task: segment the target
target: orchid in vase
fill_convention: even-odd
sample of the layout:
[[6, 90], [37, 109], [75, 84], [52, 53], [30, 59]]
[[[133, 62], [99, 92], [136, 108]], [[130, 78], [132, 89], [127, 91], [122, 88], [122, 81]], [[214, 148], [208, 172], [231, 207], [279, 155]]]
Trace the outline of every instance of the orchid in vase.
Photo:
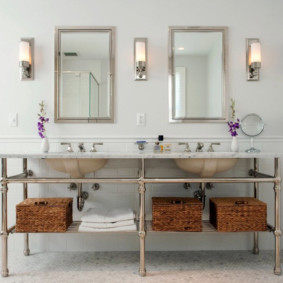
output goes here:
[[237, 117], [237, 119], [235, 119], [235, 100], [231, 98], [231, 107], [230, 105], [231, 111], [231, 121], [228, 121], [227, 123], [229, 127], [229, 131], [233, 139], [232, 141], [231, 148], [232, 151], [238, 151], [238, 142], [236, 138], [238, 134], [237, 131], [240, 127], [240, 121]]
[[239, 129], [240, 121], [237, 117], [236, 122], [235, 119], [235, 100], [231, 99], [231, 106], [230, 106], [232, 111], [231, 118], [232, 120], [227, 122], [227, 123], [229, 127], [229, 131], [232, 137], [236, 136], [238, 135], [237, 130]]
[[49, 122], [49, 118], [45, 118], [46, 114], [44, 102], [42, 101], [43, 102], [39, 103], [40, 109], [40, 113], [38, 113], [38, 120], [39, 120], [37, 124], [38, 132], [39, 136], [43, 139], [47, 137], [46, 136], [45, 123], [47, 123]]

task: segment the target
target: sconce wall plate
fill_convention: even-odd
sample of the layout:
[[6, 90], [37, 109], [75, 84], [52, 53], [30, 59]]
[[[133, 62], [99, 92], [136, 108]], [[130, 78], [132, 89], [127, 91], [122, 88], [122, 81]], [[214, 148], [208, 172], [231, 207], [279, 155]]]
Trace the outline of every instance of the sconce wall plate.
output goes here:
[[[261, 61], [260, 46], [260, 42], [258, 38], [250, 38], [246, 39], [246, 65], [247, 81], [258, 81], [259, 79], [259, 71], [261, 67]], [[251, 46], [255, 43], [259, 44], [258, 48], [257, 48], [259, 52], [259, 58], [257, 61], [253, 62], [252, 61], [252, 50]]]
[[[34, 80], [34, 38], [21, 38], [20, 40], [20, 44], [19, 65], [21, 70], [20, 71], [20, 77], [21, 81], [25, 81]], [[22, 43], [23, 42], [28, 42], [29, 46], [29, 58], [24, 60], [20, 59], [20, 58], [24, 55], [20, 53], [23, 52]], [[26, 55], [25, 58], [27, 58]], [[26, 60], [30, 59], [29, 60], [29, 61]]]
[[137, 81], [147, 80], [147, 39], [145, 38], [135, 38], [134, 41], [134, 79]]

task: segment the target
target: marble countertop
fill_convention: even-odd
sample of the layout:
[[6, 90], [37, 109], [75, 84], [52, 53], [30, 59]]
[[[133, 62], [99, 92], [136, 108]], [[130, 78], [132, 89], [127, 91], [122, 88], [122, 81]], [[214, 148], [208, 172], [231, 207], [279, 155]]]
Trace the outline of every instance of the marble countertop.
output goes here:
[[65, 152], [54, 152], [44, 153], [38, 152], [16, 153], [18, 152], [10, 153], [0, 153], [0, 158], [30, 158], [34, 159], [49, 158], [92, 158], [115, 159], [167, 159], [190, 158], [277, 158], [283, 156], [283, 153], [267, 152], [252, 153], [242, 152], [182, 152], [172, 152], [154, 153], [151, 151], [141, 151], [139, 152], [75, 152], [71, 153]]

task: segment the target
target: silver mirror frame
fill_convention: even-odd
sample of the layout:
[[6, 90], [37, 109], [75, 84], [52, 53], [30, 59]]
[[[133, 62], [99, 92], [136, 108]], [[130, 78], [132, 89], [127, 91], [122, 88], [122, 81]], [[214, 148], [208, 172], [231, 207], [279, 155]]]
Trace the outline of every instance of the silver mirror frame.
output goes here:
[[[228, 68], [227, 66], [228, 52], [228, 27], [221, 26], [217, 27], [215, 26], [205, 27], [197, 26], [169, 26], [169, 33], [168, 54], [169, 54], [168, 58], [169, 74], [168, 78], [169, 94], [169, 123], [205, 123], [209, 122], [218, 123], [223, 123], [228, 121], [227, 92], [227, 84], [228, 76], [227, 72]], [[174, 58], [173, 54], [174, 40], [174, 31], [203, 32], [221, 32], [223, 40], [222, 41], [222, 51], [223, 49], [222, 58], [222, 77], [223, 81], [222, 86], [222, 110], [223, 116], [215, 118], [197, 117], [199, 118], [190, 117], [178, 119], [174, 118], [174, 108], [175, 110], [174, 101]]]
[[[55, 77], [55, 81], [54, 85], [55, 89], [54, 94], [54, 122], [57, 123], [114, 123], [114, 81], [115, 59], [115, 27], [111, 26], [95, 27], [97, 26], [84, 26], [86, 27], [76, 26], [68, 27], [67, 25], [62, 27], [55, 27], [55, 71], [54, 73]], [[109, 117], [93, 118], [84, 118], [86, 117], [78, 118], [63, 118], [59, 116], [59, 105], [60, 73], [60, 64], [59, 55], [60, 49], [60, 34], [65, 31], [101, 31], [103, 32], [108, 31], [110, 34], [109, 48], [110, 52], [109, 68], [110, 84], [109, 90], [110, 92], [110, 104], [109, 111], [110, 115]]]

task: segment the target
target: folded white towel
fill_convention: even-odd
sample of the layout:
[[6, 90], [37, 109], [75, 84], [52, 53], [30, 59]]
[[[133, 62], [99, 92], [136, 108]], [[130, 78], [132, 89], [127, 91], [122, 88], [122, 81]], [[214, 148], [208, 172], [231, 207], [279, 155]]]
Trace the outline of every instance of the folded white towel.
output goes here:
[[121, 221], [135, 219], [135, 214], [133, 210], [129, 208], [108, 209], [104, 208], [92, 208], [88, 210], [87, 210], [85, 214], [80, 219], [84, 222], [104, 222], [104, 223]]
[[124, 226], [119, 227], [105, 228], [97, 228], [85, 227], [81, 225], [79, 227], [79, 232], [102, 232], [119, 231], [136, 231], [137, 229], [137, 227], [135, 223], [134, 225]]
[[134, 221], [134, 219], [130, 219], [132, 220], [127, 220], [115, 222], [104, 223], [100, 222], [82, 222], [81, 225], [82, 227], [97, 228], [111, 228], [116, 227], [127, 226], [135, 224]]

